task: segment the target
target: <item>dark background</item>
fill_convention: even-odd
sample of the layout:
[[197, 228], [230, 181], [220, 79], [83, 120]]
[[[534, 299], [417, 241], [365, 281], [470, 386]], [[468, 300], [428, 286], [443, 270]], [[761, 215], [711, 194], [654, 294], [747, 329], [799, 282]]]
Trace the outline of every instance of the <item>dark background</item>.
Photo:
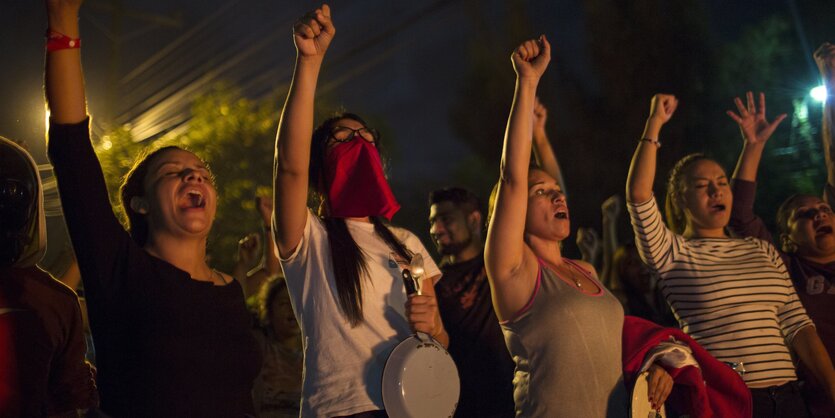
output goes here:
[[[432, 188], [463, 184], [485, 198], [497, 177], [502, 138], [512, 96], [514, 76], [508, 55], [520, 41], [545, 32], [554, 47], [553, 61], [540, 86], [540, 96], [549, 109], [548, 130], [566, 179], [573, 227], [600, 227], [600, 203], [611, 194], [623, 192], [629, 161], [647, 114], [650, 96], [657, 92], [675, 93], [682, 103], [663, 135], [656, 195], [662, 197], [666, 170], [689, 151], [705, 151], [722, 162], [730, 173], [741, 144], [736, 128], [723, 112], [732, 107], [732, 98], [750, 89], [766, 91], [770, 115], [785, 112], [790, 115], [773, 137], [761, 170], [758, 209], [769, 220], [780, 201], [795, 191], [819, 193], [825, 177], [819, 141], [820, 105], [809, 101], [808, 90], [820, 81], [810, 53], [823, 41], [834, 39], [835, 2], [822, 0], [789, 1], [601, 0], [541, 1], [337, 1], [330, 3], [337, 32], [320, 79], [318, 111], [322, 116], [342, 108], [362, 115], [383, 132], [390, 162], [391, 183], [404, 208], [393, 221], [416, 232], [429, 247], [426, 196]], [[210, 245], [219, 267], [230, 270], [237, 238], [259, 226], [250, 201], [256, 187], [269, 185], [271, 149], [280, 107], [284, 100], [295, 56], [290, 29], [294, 20], [319, 2], [260, 0], [144, 1], [88, 0], [81, 10], [83, 56], [95, 143], [122, 135], [141, 146], [161, 139], [191, 140], [199, 153], [205, 145], [225, 200]], [[43, 38], [46, 22], [42, 2], [27, 0], [4, 0], [0, 15], [2, 63], [0, 71], [0, 135], [25, 142], [39, 161], [44, 163]], [[59, 218], [50, 218], [50, 263], [54, 263], [65, 244]], [[116, 179], [131, 155], [121, 155], [107, 175]], [[631, 238], [625, 214], [620, 230], [621, 242]], [[566, 243], [569, 255], [578, 256], [573, 243]]]

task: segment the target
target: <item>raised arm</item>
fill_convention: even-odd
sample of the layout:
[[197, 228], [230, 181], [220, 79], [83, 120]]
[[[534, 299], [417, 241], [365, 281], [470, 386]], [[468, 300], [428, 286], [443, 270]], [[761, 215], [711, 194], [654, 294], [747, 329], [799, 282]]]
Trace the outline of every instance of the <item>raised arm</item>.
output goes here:
[[782, 121], [786, 118], [786, 114], [778, 115], [772, 122], [768, 122], [766, 115], [766, 105], [764, 92], [759, 93], [759, 107], [755, 102], [753, 93], [749, 91], [746, 95], [747, 99], [747, 106], [744, 105], [739, 97], [734, 99], [739, 114], [729, 110], [725, 113], [739, 125], [743, 140], [743, 148], [733, 175], [733, 179], [739, 179], [755, 183], [758, 168], [765, 145], [770, 137]]
[[299, 19], [294, 26], [293, 33], [297, 54], [293, 78], [282, 113], [277, 134], [274, 165], [274, 226], [275, 240], [281, 256], [285, 257], [292, 253], [301, 240], [307, 216], [308, 170], [310, 159], [310, 149], [313, 126], [314, 102], [317, 80], [325, 53], [335, 33], [335, 29], [331, 19], [330, 9], [327, 5], [323, 5]]
[[517, 76], [513, 101], [505, 135], [499, 182], [494, 209], [489, 225], [485, 248], [486, 269], [493, 289], [494, 306], [500, 319], [506, 319], [526, 303], [532, 291], [537, 267], [535, 258], [529, 250], [526, 258], [524, 235], [528, 190], [528, 170], [531, 153], [533, 111], [538, 83], [550, 60], [550, 45], [544, 35], [537, 40], [528, 40], [515, 49], [511, 57]]
[[273, 234], [270, 233], [272, 213], [273, 213], [273, 203], [269, 196], [256, 196], [256, 207], [261, 217], [264, 234], [264, 244], [262, 247], [262, 261], [258, 264], [265, 272], [270, 277], [281, 274], [281, 269], [280, 262], [276, 253], [276, 246]]
[[[245, 298], [249, 297], [256, 294], [262, 283], [261, 276], [255, 277], [249, 273], [250, 267], [255, 263], [260, 245], [260, 238], [258, 233], [249, 233], [238, 241], [238, 247], [236, 261], [232, 271], [232, 276], [241, 284]], [[260, 270], [260, 266], [257, 266], [254, 271]]]
[[534, 103], [533, 120], [533, 149], [534, 157], [538, 166], [556, 180], [564, 194], [568, 194], [559, 164], [547, 134], [546, 125], [548, 114], [547, 108], [543, 105], [537, 96]]
[[822, 79], [827, 89], [827, 98], [824, 107], [822, 126], [822, 141], [827, 170], [827, 192], [824, 194], [828, 204], [835, 205], [835, 156], [832, 155], [835, 150], [835, 134], [833, 125], [835, 124], [835, 104], [832, 99], [835, 95], [835, 45], [825, 41], [814, 53], [814, 57], [820, 71]]
[[646, 123], [642, 138], [639, 142], [630, 166], [627, 182], [627, 201], [634, 203], [642, 203], [648, 201], [653, 195], [653, 184], [656, 171], [657, 159], [657, 152], [660, 147], [659, 137], [662, 126], [669, 121], [677, 107], [678, 101], [673, 95], [663, 94], [657, 94], [652, 97], [650, 115]]
[[743, 140], [743, 148], [733, 175], [733, 202], [729, 228], [736, 234], [740, 236], [751, 236], [771, 242], [771, 235], [762, 221], [753, 211], [755, 181], [762, 154], [766, 143], [777, 127], [787, 115], [779, 115], [773, 122], [769, 123], [765, 114], [765, 97], [763, 93], [759, 93], [759, 106], [756, 106], [752, 92], [747, 92], [747, 107], [738, 97], [734, 99], [738, 112], [727, 111], [728, 115], [739, 125]]
[[601, 275], [603, 285], [612, 290], [614, 283], [614, 274], [613, 270], [614, 266], [614, 253], [618, 246], [617, 228], [617, 224], [622, 208], [622, 199], [619, 195], [615, 194], [606, 199], [601, 206], [602, 220], [602, 246]]
[[581, 254], [581, 259], [593, 267], [598, 272], [600, 267], [599, 261], [602, 249], [600, 236], [594, 228], [590, 227], [580, 227], [577, 231], [576, 243]]
[[[71, 124], [83, 121], [86, 117], [86, 111], [84, 83], [80, 57], [80, 48], [65, 48], [46, 53], [45, 85], [47, 102], [52, 121], [62, 124]], [[50, 37], [57, 37], [64, 36], [73, 40], [79, 39], [78, 13], [81, 5], [81, 0], [47, 0], [47, 9]]]
[[[258, 195], [255, 200], [256, 206], [262, 220], [263, 234], [249, 234], [239, 241], [238, 258], [232, 275], [241, 283], [246, 298], [256, 295], [264, 283], [271, 278], [281, 274], [280, 263], [276, 254], [275, 242], [270, 231], [270, 227], [273, 208], [272, 200], [268, 197]], [[255, 262], [259, 248], [262, 253], [261, 258], [252, 270], [248, 269]]]

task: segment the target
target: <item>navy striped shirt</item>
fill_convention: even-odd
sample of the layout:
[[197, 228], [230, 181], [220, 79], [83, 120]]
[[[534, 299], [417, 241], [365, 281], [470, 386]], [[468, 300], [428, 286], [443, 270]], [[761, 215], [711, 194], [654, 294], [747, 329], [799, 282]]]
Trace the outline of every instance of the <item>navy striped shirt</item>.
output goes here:
[[799, 330], [812, 324], [798, 298], [789, 276], [777, 250], [770, 243], [754, 238], [715, 238], [687, 239], [675, 234], [665, 226], [654, 198], [644, 203], [628, 205], [639, 252], [649, 267], [657, 271], [662, 279], [660, 287], [683, 329], [720, 361], [729, 362], [743, 362], [746, 372], [743, 377], [749, 387], [766, 387], [796, 380], [795, 370], [787, 345]]

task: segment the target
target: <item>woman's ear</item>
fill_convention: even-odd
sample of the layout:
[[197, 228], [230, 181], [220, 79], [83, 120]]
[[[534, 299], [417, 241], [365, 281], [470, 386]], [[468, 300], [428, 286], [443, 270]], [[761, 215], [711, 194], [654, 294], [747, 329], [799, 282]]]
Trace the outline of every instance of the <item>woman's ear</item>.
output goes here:
[[797, 250], [797, 244], [790, 239], [789, 235], [784, 233], [780, 235], [780, 239], [782, 250], [786, 253], [795, 253]]
[[130, 201], [130, 206], [133, 211], [140, 214], [144, 215], [148, 213], [148, 206], [147, 201], [143, 198], [137, 196], [133, 196]]

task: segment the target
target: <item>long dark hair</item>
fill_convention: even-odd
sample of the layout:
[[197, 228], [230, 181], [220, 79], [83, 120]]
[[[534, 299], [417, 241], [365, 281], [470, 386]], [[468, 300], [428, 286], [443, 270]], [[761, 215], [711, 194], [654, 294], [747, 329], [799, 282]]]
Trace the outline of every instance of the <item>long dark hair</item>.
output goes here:
[[147, 149], [137, 156], [132, 167], [125, 175], [119, 190], [120, 194], [120, 202], [124, 213], [126, 217], [128, 231], [135, 243], [141, 247], [145, 245], [148, 239], [149, 229], [146, 215], [135, 212], [131, 207], [130, 202], [133, 197], [143, 197], [145, 194], [145, 186], [144, 181], [151, 163], [158, 157], [167, 151], [172, 149], [186, 151], [188, 151], [177, 146], [166, 146], [155, 149]]
[[[368, 273], [367, 261], [363, 251], [357, 244], [351, 235], [343, 218], [334, 218], [327, 216], [327, 203], [324, 198], [327, 188], [324, 177], [325, 152], [328, 138], [336, 122], [343, 119], [355, 120], [367, 128], [366, 122], [357, 115], [350, 113], [342, 113], [328, 119], [315, 129], [312, 136], [309, 172], [309, 187], [315, 201], [323, 202], [319, 212], [327, 232], [339, 305], [343, 314], [353, 326], [357, 326], [363, 319], [362, 292], [363, 288], [361, 276]], [[382, 217], [371, 217], [375, 232], [397, 255], [407, 261], [411, 261], [412, 253], [393, 233]], [[378, 133], [375, 143], [377, 151], [380, 152], [380, 138]]]

